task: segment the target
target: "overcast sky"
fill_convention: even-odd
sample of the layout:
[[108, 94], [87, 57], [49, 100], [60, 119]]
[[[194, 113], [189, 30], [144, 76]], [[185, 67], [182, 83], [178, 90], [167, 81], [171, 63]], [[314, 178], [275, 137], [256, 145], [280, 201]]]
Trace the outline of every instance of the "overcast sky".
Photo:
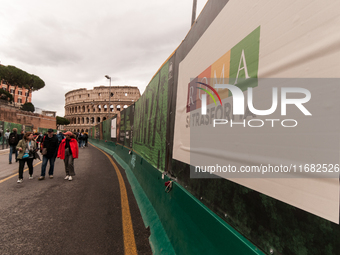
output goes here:
[[[185, 37], [190, 28], [193, 0], [143, 0], [129, 0], [125, 1], [111, 0], [80, 1], [70, 0], [49, 1], [43, 0], [2, 0], [0, 8], [0, 60], [2, 65], [13, 65], [27, 72], [38, 76], [45, 81], [45, 87], [39, 91], [33, 93], [33, 103], [36, 107], [46, 110], [57, 111], [57, 116], [64, 116], [65, 93], [71, 90], [82, 88], [91, 89], [96, 86], [104, 85], [109, 86], [109, 81], [103, 76], [108, 75], [112, 77], [112, 86], [138, 86], [142, 94], [154, 74]], [[207, 0], [197, 0], [197, 17], [206, 4]]]

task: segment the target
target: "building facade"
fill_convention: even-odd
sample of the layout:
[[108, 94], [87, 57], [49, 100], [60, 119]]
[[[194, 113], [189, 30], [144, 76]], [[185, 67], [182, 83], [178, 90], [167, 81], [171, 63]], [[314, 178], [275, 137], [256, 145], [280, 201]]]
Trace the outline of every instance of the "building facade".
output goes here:
[[[98, 87], [94, 87], [91, 91], [84, 88], [70, 91], [65, 94], [65, 118], [69, 120], [70, 124], [64, 127], [66, 130], [74, 132], [88, 132], [89, 128], [113, 116], [123, 109], [133, 104], [141, 97], [139, 89], [137, 87], [129, 86], [100, 86]], [[111, 97], [109, 96], [111, 92]]]
[[3, 80], [1, 80], [0, 87], [1, 88], [6, 91], [7, 91], [12, 94], [12, 95], [14, 99], [14, 106], [19, 107], [26, 102], [26, 97], [28, 97], [27, 100], [27, 102], [32, 102], [32, 92], [29, 92], [29, 90], [25, 88], [16, 87], [11, 85], [6, 84]]

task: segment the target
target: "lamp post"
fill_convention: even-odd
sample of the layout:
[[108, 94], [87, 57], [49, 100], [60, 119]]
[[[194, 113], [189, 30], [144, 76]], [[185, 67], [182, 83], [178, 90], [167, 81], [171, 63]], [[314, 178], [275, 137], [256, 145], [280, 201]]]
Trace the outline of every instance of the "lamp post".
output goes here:
[[197, 1], [198, 0], [193, 0], [193, 3], [192, 16], [191, 26], [195, 23], [196, 17]]
[[110, 118], [110, 110], [111, 112], [110, 106], [111, 92], [111, 77], [107, 75], [105, 75], [106, 78], [110, 80], [109, 91], [109, 108], [108, 106], [109, 113], [108, 118]]

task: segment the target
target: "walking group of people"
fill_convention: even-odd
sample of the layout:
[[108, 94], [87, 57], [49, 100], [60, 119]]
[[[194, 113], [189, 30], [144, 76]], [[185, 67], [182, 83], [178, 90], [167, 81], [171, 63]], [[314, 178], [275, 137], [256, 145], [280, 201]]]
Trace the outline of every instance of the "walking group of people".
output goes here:
[[[65, 180], [72, 181], [75, 175], [74, 166], [74, 159], [78, 158], [79, 152], [78, 143], [75, 136], [72, 132], [68, 131], [65, 133], [56, 135], [53, 133], [53, 129], [48, 129], [48, 133], [43, 136], [36, 135], [36, 138], [32, 132], [21, 133], [21, 135], [17, 134], [17, 129], [14, 128], [12, 133], [10, 133], [9, 138], [10, 151], [9, 158], [9, 164], [12, 164], [12, 155], [14, 152], [16, 161], [19, 161], [19, 177], [17, 182], [20, 183], [23, 181], [23, 170], [26, 162], [29, 169], [29, 179], [33, 179], [33, 159], [40, 159], [38, 152], [40, 150], [42, 157], [41, 175], [38, 180], [43, 180], [45, 179], [47, 163], [49, 162], [50, 166], [48, 174], [51, 180], [53, 177], [55, 160], [57, 157], [64, 160], [65, 170], [66, 175]], [[38, 146], [39, 142], [41, 146]]]
[[76, 133], [76, 138], [78, 142], [79, 146], [79, 148], [83, 148], [87, 147], [88, 141], [88, 134], [86, 133]]

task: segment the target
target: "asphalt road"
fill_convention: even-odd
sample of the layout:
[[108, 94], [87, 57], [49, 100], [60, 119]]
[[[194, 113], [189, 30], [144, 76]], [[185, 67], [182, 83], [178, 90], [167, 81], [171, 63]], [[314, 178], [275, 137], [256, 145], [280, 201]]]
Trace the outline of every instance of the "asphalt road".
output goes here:
[[[109, 158], [102, 152], [96, 148], [90, 146], [84, 149], [80, 149], [79, 158], [75, 160], [75, 169], [76, 175], [72, 181], [64, 180], [65, 174], [63, 160], [57, 159], [55, 165], [54, 178], [50, 179], [46, 176], [45, 180], [39, 181], [41, 166], [40, 160], [34, 160], [34, 180], [28, 180], [28, 171], [24, 171], [24, 180], [22, 184], [17, 184], [18, 163], [8, 164], [8, 151], [0, 151], [0, 254], [92, 254], [125, 254], [133, 254], [134, 250], [131, 244], [135, 244], [138, 254], [152, 254], [148, 238], [149, 230], [145, 228], [140, 212], [125, 174], [124, 170], [118, 167], [122, 177], [121, 182], [125, 183], [127, 198], [120, 199], [124, 190], [118, 178], [116, 171]], [[122, 218], [122, 209], [125, 214]], [[48, 174], [48, 165], [46, 170]]]

